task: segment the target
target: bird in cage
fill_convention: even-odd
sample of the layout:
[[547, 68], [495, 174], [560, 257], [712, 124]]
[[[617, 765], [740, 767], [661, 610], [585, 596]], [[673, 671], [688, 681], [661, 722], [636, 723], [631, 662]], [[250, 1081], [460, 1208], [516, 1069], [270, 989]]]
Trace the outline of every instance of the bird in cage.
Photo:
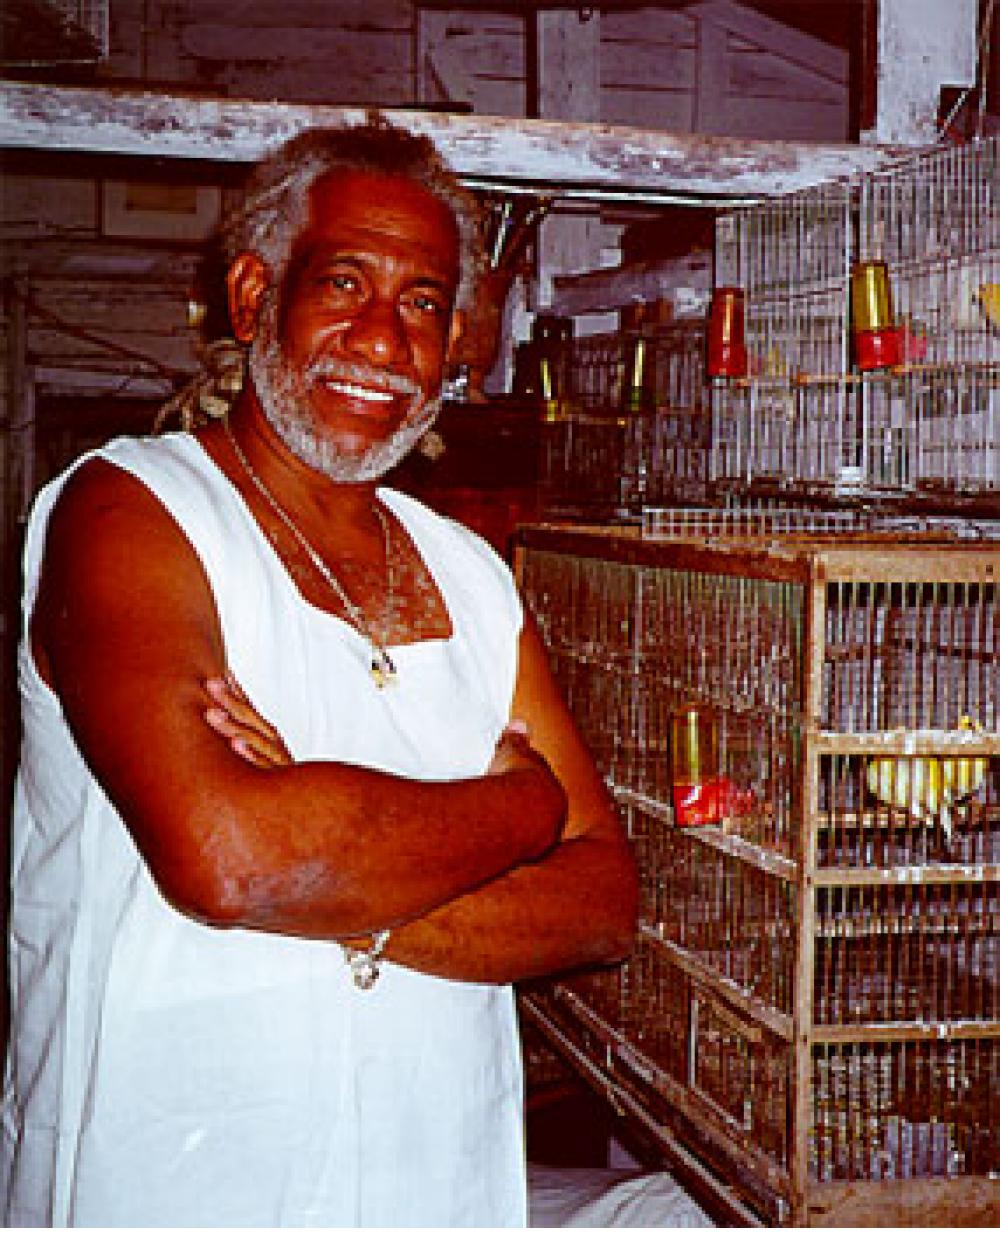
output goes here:
[[[939, 818], [946, 839], [950, 841], [953, 828], [951, 811], [954, 806], [970, 797], [982, 787], [987, 773], [988, 759], [979, 757], [944, 758], [934, 757], [905, 758], [893, 757], [874, 758], [868, 765], [866, 777], [869, 790], [881, 802], [921, 820]], [[981, 731], [981, 725], [976, 724], [967, 716], [963, 716], [958, 724], [961, 731]]]

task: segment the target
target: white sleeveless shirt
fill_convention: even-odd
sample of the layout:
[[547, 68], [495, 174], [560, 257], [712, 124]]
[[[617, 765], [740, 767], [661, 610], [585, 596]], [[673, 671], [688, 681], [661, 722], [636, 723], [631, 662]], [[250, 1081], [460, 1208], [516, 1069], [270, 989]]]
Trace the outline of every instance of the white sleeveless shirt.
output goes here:
[[[511, 988], [454, 983], [386, 963], [372, 991], [356, 989], [336, 943], [204, 926], [172, 909], [160, 895], [130, 836], [78, 752], [53, 692], [41, 681], [24, 639], [19, 654], [24, 736], [15, 801], [11, 933], [13, 1036], [4, 1086], [0, 1172], [7, 1225], [261, 1226], [280, 1225], [476, 1226], [523, 1225], [526, 1217], [520, 1050]], [[193, 437], [175, 434], [115, 441], [99, 453], [146, 484], [179, 525], [204, 565], [219, 614], [228, 663], [255, 706], [277, 727], [296, 760], [344, 760], [427, 781], [483, 775], [511, 708], [522, 609], [508, 569], [482, 540], [403, 495], [383, 488], [379, 496], [406, 527], [440, 589], [452, 623], [451, 637], [391, 648], [400, 679], [380, 692], [368, 673], [369, 645], [351, 626], [304, 601], [239, 495]], [[48, 516], [68, 473], [42, 490], [32, 512], [25, 553], [24, 638], [34, 602]], [[141, 706], [122, 731], [142, 732]]]

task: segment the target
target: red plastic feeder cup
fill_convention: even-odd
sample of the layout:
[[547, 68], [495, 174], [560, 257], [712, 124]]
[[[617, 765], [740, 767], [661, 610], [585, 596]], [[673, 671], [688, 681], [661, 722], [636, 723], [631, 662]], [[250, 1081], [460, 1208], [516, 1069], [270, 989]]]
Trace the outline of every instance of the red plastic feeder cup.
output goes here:
[[743, 289], [736, 287], [717, 287], [713, 294], [709, 316], [707, 338], [707, 371], [710, 378], [744, 378], [747, 374], [747, 354], [745, 342], [745, 301]]
[[899, 365], [902, 357], [899, 328], [895, 327], [888, 270], [884, 261], [866, 261], [854, 265], [851, 280], [851, 295], [855, 358], [858, 367], [862, 372]]

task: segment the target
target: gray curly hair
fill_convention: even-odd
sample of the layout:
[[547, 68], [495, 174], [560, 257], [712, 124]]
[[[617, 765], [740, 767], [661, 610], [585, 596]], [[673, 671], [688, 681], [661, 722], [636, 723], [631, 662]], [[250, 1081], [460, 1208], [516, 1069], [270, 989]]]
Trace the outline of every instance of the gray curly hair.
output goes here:
[[[431, 140], [391, 123], [381, 112], [371, 110], [362, 124], [335, 128], [313, 128], [296, 135], [260, 161], [247, 182], [242, 202], [227, 215], [220, 227], [220, 241], [227, 266], [243, 251], [255, 252], [268, 266], [272, 288], [280, 288], [296, 237], [308, 222], [310, 192], [317, 179], [336, 171], [347, 170], [405, 177], [428, 191], [447, 206], [453, 214], [459, 234], [460, 276], [455, 302], [456, 310], [470, 307], [485, 263], [481, 214], [477, 199], [459, 183]], [[207, 419], [224, 416], [243, 383], [246, 351], [230, 338], [207, 345], [201, 352], [203, 371], [168, 401], [157, 416], [157, 429], [176, 420], [185, 428], [193, 428]]]
[[308, 221], [310, 192], [317, 179], [341, 169], [404, 177], [426, 189], [449, 208], [457, 224], [460, 242], [460, 278], [455, 307], [467, 307], [483, 262], [481, 219], [477, 199], [460, 184], [431, 141], [395, 125], [377, 111], [371, 111], [363, 124], [340, 128], [304, 130], [260, 162], [248, 183], [243, 201], [224, 221], [221, 231], [225, 260], [230, 264], [242, 251], [254, 251], [269, 266], [272, 284], [281, 284], [295, 239]]

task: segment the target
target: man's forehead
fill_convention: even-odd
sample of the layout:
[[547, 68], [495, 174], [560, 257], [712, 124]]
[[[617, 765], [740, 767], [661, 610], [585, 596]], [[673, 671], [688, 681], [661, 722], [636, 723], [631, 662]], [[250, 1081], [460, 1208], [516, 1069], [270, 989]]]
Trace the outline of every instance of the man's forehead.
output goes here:
[[335, 245], [343, 241], [365, 239], [375, 248], [381, 246], [416, 250], [457, 280], [460, 258], [460, 234], [454, 211], [446, 202], [427, 187], [405, 175], [346, 169], [332, 171], [319, 177], [310, 189], [308, 222], [298, 241], [310, 246]]

